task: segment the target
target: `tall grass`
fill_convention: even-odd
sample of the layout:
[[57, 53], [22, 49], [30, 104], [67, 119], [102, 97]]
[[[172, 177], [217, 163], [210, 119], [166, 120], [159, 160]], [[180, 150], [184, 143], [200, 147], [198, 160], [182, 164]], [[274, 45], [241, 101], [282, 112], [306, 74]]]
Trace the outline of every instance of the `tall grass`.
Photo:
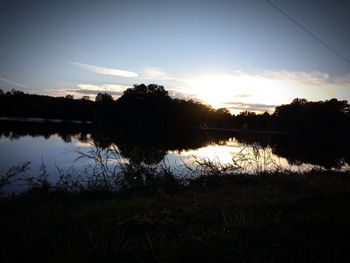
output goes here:
[[16, 181], [20, 181], [24, 179], [20, 176], [29, 169], [30, 169], [30, 162], [24, 162], [17, 165], [11, 167], [6, 173], [0, 177], [0, 193], [2, 193], [2, 190], [7, 186], [16, 182]]
[[[350, 187], [349, 174], [330, 171], [312, 171], [300, 176], [288, 176], [277, 166], [269, 160], [269, 153], [243, 151], [233, 159], [233, 163], [225, 165], [205, 159], [195, 159], [193, 164], [183, 173], [174, 169], [165, 161], [157, 165], [127, 163], [116, 148], [103, 149], [95, 147], [86, 153], [80, 153], [78, 161], [87, 161], [87, 167], [82, 171], [59, 169], [59, 180], [50, 186], [44, 163], [37, 178], [26, 177], [21, 173], [30, 166], [22, 165], [13, 169], [6, 184], [15, 179], [17, 175], [31, 185], [31, 190], [18, 196], [0, 199], [0, 257], [3, 262], [20, 262], [24, 261], [43, 262], [325, 262], [349, 262], [350, 226], [348, 219], [350, 215]], [[250, 173], [245, 172], [248, 166]]]
[[239, 152], [232, 155], [232, 160], [228, 163], [223, 163], [217, 158], [212, 159], [206, 158], [200, 158], [194, 155], [194, 160], [192, 165], [186, 165], [187, 169], [192, 172], [192, 175], [196, 177], [206, 175], [204, 176], [208, 176], [229, 175], [227, 174], [236, 175], [258, 175], [270, 173], [271, 174], [283, 172], [290, 172], [284, 169], [278, 160], [274, 159], [271, 149], [261, 147], [255, 144], [250, 147], [246, 147], [242, 148]]
[[49, 183], [48, 176], [44, 162], [40, 165], [38, 176], [19, 176], [29, 169], [29, 163], [25, 163], [12, 167], [5, 176], [2, 177], [0, 183], [0, 190], [12, 182], [20, 181], [25, 184], [30, 188], [42, 188], [78, 193], [82, 191], [94, 191], [114, 193], [124, 193], [167, 192], [186, 187], [200, 178], [227, 176], [237, 176], [246, 177], [263, 175], [284, 174], [294, 174], [296, 173], [284, 168], [273, 156], [271, 149], [263, 148], [257, 145], [250, 147], [246, 147], [237, 153], [232, 155], [232, 160], [228, 163], [221, 163], [218, 158], [210, 159], [193, 156], [192, 163], [183, 163], [183, 168], [172, 167], [166, 159], [161, 162], [156, 164], [134, 163], [123, 157], [116, 145], [111, 145], [105, 149], [92, 143], [89, 151], [85, 152], [77, 149], [76, 152], [79, 156], [74, 160], [85, 164], [84, 168], [78, 170], [71, 168], [64, 170], [57, 166], [58, 180], [52, 184]]
[[178, 188], [183, 182], [182, 176], [165, 160], [157, 164], [152, 165], [143, 163], [134, 164], [123, 157], [116, 146], [112, 145], [107, 148], [102, 148], [94, 145], [88, 152], [84, 152], [77, 150], [79, 157], [75, 160], [86, 163], [85, 168], [81, 171], [70, 169], [64, 171], [58, 168], [59, 178], [55, 187], [62, 190], [75, 192], [84, 191], [95, 191], [121, 193], [131, 192], [138, 193], [160, 191], [172, 191]]

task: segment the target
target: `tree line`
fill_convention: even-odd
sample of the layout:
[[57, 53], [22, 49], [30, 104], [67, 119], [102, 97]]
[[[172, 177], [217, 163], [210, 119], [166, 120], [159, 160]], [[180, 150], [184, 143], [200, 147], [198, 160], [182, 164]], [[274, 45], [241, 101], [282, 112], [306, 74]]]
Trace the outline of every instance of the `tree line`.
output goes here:
[[185, 100], [171, 97], [163, 86], [152, 84], [148, 85], [140, 84], [128, 89], [123, 92], [122, 96], [115, 100], [110, 93], [99, 93], [93, 102], [86, 97], [75, 100], [71, 94], [64, 97], [54, 97], [30, 94], [15, 90], [4, 92], [0, 89], [0, 116], [13, 117], [31, 117], [49, 119], [92, 121], [114, 128], [119, 127], [130, 128], [135, 132], [145, 129], [160, 130], [178, 128], [210, 127], [246, 130], [272, 130], [302, 133], [320, 131], [324, 132], [343, 131], [350, 131], [350, 106], [347, 101], [334, 99], [324, 101], [312, 102], [305, 99], [295, 99], [289, 104], [278, 106], [272, 115], [267, 112], [261, 114], [245, 111], [233, 116], [226, 108], [215, 109], [202, 103], [191, 100]]

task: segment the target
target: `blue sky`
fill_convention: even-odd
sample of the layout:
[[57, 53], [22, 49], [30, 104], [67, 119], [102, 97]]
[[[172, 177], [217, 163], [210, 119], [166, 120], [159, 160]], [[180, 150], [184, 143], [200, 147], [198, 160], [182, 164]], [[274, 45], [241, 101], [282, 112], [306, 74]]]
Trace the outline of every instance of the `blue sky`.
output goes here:
[[[295, 96], [313, 100], [336, 98], [350, 100], [350, 64], [341, 59], [274, 9], [264, 0], [195, 1], [21, 1], [1, 1], [0, 18], [0, 88], [4, 90], [19, 89], [28, 92], [58, 96], [70, 93], [77, 97], [84, 95], [94, 96], [97, 92], [108, 91], [117, 96], [126, 88], [134, 84], [149, 83], [163, 84], [174, 96], [199, 99], [216, 107], [226, 106], [233, 111], [245, 110], [271, 110], [276, 105], [290, 102]], [[350, 18], [346, 1], [291, 1], [273, 0], [271, 1], [345, 57], [350, 59]]]

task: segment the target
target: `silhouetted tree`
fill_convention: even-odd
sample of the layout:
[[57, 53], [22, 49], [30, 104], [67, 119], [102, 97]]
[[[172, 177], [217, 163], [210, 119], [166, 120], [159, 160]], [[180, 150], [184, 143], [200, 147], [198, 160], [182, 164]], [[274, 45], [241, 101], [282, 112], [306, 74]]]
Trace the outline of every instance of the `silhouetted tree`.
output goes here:
[[95, 102], [100, 103], [110, 103], [114, 101], [112, 95], [108, 93], [98, 93], [95, 99]]
[[170, 99], [170, 97], [164, 87], [159, 85], [153, 84], [151, 84], [147, 86], [145, 84], [141, 84], [139, 85], [134, 85], [134, 87], [133, 88], [129, 88], [123, 92], [123, 95], [117, 100], [121, 103], [124, 103], [124, 101], [130, 102], [135, 101], [139, 101], [153, 99], [157, 98], [158, 99]]
[[16, 96], [24, 95], [24, 92], [14, 89], [12, 89], [11, 92], [12, 95], [18, 95]]
[[278, 129], [296, 132], [327, 132], [344, 130], [348, 130], [350, 127], [350, 122], [349, 105], [346, 100], [341, 101], [334, 99], [324, 101], [310, 102], [304, 99], [294, 99], [291, 104], [283, 105], [276, 107], [274, 115], [276, 119], [276, 125]]
[[147, 86], [143, 84], [137, 85], [124, 91], [123, 95], [117, 100], [117, 106], [118, 112], [123, 113], [119, 115], [119, 121], [129, 126], [134, 126], [139, 129], [144, 128], [149, 128], [157, 126], [157, 128], [164, 128], [169, 122], [168, 116], [171, 105], [171, 99], [164, 87], [155, 84], [151, 84]]

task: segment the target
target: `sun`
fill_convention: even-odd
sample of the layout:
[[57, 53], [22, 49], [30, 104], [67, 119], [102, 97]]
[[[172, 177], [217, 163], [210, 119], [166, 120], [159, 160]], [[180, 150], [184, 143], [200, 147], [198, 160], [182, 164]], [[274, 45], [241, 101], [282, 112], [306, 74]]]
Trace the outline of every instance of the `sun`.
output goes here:
[[188, 83], [192, 92], [202, 101], [210, 105], [215, 108], [225, 107], [224, 103], [229, 100], [232, 95], [232, 81], [229, 75], [209, 75], [207, 76], [202, 76], [194, 78], [189, 80]]
[[214, 108], [229, 108], [232, 104], [263, 105], [275, 105], [285, 103], [290, 101], [290, 98], [296, 97], [295, 88], [288, 83], [280, 80], [266, 78], [258, 75], [246, 74], [242, 72], [237, 72], [233, 74], [204, 75], [190, 78], [186, 80], [187, 92], [193, 95], [204, 103], [208, 104]]
[[227, 107], [231, 102], [240, 102], [247, 103], [254, 102], [254, 101], [258, 95], [262, 99], [264, 96], [262, 87], [267, 86], [265, 80], [237, 73], [233, 75], [228, 74], [214, 75], [205, 75], [189, 79], [188, 84], [192, 93], [196, 95], [197, 98], [215, 108]]

